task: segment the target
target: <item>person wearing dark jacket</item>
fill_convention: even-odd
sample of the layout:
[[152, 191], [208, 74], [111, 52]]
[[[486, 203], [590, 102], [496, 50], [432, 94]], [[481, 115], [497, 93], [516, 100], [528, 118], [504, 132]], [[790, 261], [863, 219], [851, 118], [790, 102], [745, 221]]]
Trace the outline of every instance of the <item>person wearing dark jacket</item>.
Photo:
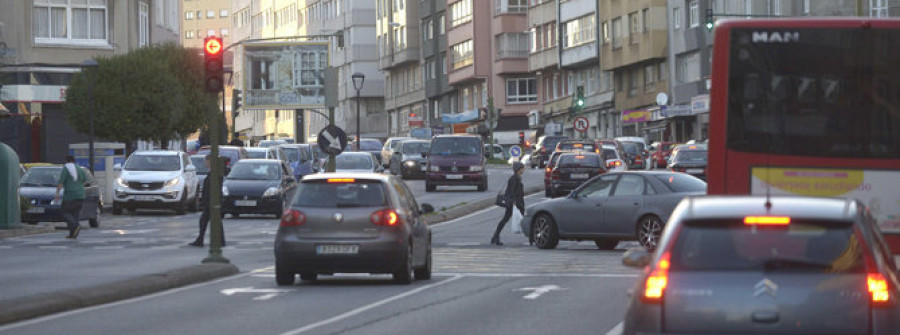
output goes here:
[[[202, 187], [201, 202], [204, 206], [203, 211], [199, 220], [199, 236], [191, 243], [188, 245], [199, 247], [204, 247], [204, 239], [210, 218], [210, 213], [212, 206], [210, 202], [211, 198], [210, 194], [211, 192], [211, 175], [209, 175], [204, 180]], [[207, 155], [204, 162], [206, 166], [207, 170], [209, 170], [211, 165], [212, 155]], [[224, 234], [224, 227], [221, 235], [222, 247], [226, 246]], [[221, 182], [221, 175], [220, 180]]]
[[525, 165], [519, 162], [514, 162], [512, 167], [514, 172], [512, 176], [508, 180], [506, 188], [505, 197], [510, 200], [510, 205], [506, 209], [504, 216], [499, 223], [491, 240], [491, 245], [503, 245], [499, 237], [501, 231], [512, 216], [513, 207], [516, 207], [524, 216], [524, 189], [521, 176], [524, 172]]

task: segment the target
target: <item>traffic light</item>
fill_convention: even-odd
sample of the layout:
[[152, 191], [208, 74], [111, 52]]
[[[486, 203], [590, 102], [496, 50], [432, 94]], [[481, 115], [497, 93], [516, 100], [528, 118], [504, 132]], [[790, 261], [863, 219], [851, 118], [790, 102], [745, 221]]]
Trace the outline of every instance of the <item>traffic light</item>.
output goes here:
[[204, 83], [206, 92], [211, 93], [217, 93], [223, 90], [224, 77], [223, 58], [223, 50], [224, 48], [222, 38], [211, 36], [204, 39], [204, 59], [205, 79]]
[[584, 95], [584, 87], [582, 86], [577, 86], [576, 96], [575, 101], [575, 107], [579, 110], [583, 108], [585, 104]]
[[525, 139], [525, 135], [524, 132], [519, 132], [518, 134], [519, 140], [519, 144], [520, 146], [524, 146], [526, 143]]
[[242, 91], [238, 89], [233, 89], [232, 94], [232, 112], [236, 118], [239, 114], [238, 110], [242, 107], [242, 96], [241, 98]]
[[714, 27], [714, 19], [713, 10], [711, 9], [707, 9], [706, 12], [706, 27], [708, 31], [712, 31]]

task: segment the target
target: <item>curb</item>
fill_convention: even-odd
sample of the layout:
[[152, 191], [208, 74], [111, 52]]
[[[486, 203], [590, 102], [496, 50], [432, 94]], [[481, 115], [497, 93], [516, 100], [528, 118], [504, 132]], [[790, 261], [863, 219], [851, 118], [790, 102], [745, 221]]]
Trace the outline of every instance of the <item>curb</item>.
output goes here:
[[59, 291], [18, 298], [0, 302], [0, 324], [4, 324], [71, 310], [123, 300], [170, 289], [206, 281], [235, 274], [239, 272], [238, 268], [231, 264], [201, 264], [155, 274], [151, 274], [131, 279], [105, 284], [65, 291]]
[[[472, 203], [452, 208], [426, 216], [426, 219], [430, 225], [444, 222], [459, 218], [472, 213], [476, 211], [495, 206], [495, 199], [490, 197], [489, 199], [485, 199]], [[525, 187], [524, 192], [526, 196], [534, 194], [543, 191], [545, 187], [541, 186], [537, 186]]]
[[47, 225], [32, 225], [18, 224], [8, 228], [9, 229], [0, 229], [0, 238], [6, 238], [23, 236], [55, 232], [56, 231], [55, 226]]

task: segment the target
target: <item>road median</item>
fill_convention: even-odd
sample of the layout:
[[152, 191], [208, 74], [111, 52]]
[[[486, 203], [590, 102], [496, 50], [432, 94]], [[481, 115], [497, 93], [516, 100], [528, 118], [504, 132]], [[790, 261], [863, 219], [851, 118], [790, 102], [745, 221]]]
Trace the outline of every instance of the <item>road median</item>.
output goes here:
[[[470, 203], [466, 203], [435, 212], [426, 216], [426, 219], [429, 224], [436, 224], [456, 219], [472, 213], [476, 211], [491, 207], [496, 206], [494, 197], [480, 200]], [[544, 191], [544, 189], [542, 185], [540, 186], [529, 186], [524, 188], [525, 196]]]

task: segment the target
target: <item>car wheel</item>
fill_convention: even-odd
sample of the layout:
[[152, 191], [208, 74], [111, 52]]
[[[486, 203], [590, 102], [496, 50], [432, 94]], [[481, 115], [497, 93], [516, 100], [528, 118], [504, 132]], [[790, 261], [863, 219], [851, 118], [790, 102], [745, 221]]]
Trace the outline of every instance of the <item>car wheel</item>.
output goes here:
[[311, 272], [302, 272], [301, 271], [300, 276], [301, 281], [308, 282], [313, 282], [317, 280], [317, 273]]
[[114, 204], [113, 206], [113, 210], [112, 211], [113, 215], [122, 215], [122, 208], [119, 206]]
[[603, 238], [599, 239], [597, 239], [594, 241], [599, 250], [613, 250], [617, 246], [619, 241], [615, 239]]
[[637, 237], [640, 244], [648, 250], [654, 250], [659, 240], [664, 224], [659, 218], [653, 215], [645, 216], [639, 221], [637, 231]]
[[480, 192], [482, 192], [486, 191], [488, 187], [488, 182], [486, 178], [481, 184], [477, 186], [477, 190]]
[[429, 241], [426, 252], [426, 258], [425, 263], [422, 267], [415, 270], [415, 280], [427, 280], [431, 279], [432, 271], [432, 250], [430, 241]]
[[425, 186], [426, 192], [434, 192], [436, 189], [436, 185], [426, 182]]
[[555, 249], [559, 241], [557, 228], [554, 220], [549, 214], [543, 213], [537, 216], [534, 220], [533, 227], [533, 233], [534, 235], [532, 239], [537, 247], [541, 249]]
[[295, 273], [284, 270], [276, 264], [275, 273], [276, 271], [276, 281], [277, 285], [282, 286], [286, 286], [295, 284]]
[[91, 228], [95, 228], [99, 227], [99, 219], [102, 211], [101, 204], [98, 203], [97, 206], [96, 213], [96, 217], [92, 219], [89, 219], [89, 225]]
[[394, 271], [393, 275], [393, 279], [395, 283], [402, 284], [411, 284], [413, 276], [412, 263], [413, 258], [412, 255], [412, 249], [411, 245], [408, 245], [406, 255], [402, 261], [399, 268]]

